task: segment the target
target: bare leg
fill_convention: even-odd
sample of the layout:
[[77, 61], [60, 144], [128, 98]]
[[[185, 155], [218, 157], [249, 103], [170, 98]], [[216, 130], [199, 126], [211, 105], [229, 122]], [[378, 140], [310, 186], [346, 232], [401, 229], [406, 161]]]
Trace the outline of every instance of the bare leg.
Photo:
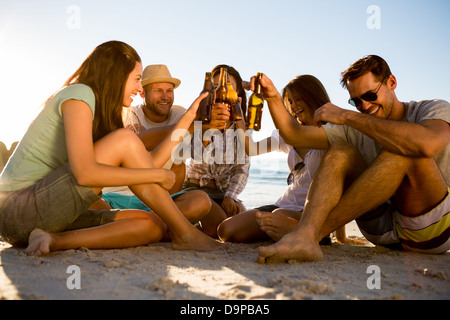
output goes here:
[[[416, 216], [427, 211], [441, 201], [447, 193], [447, 187], [433, 159], [417, 159], [409, 158], [382, 151], [369, 168], [360, 175], [332, 208], [327, 211], [314, 210], [317, 201], [327, 202], [327, 199], [321, 199], [316, 195], [320, 189], [310, 190], [311, 206], [306, 207], [304, 216], [306, 216], [306, 209], [312, 209], [309, 214], [310, 219], [302, 219], [297, 229], [284, 238], [272, 248], [261, 248], [258, 261], [263, 262], [267, 261], [280, 262], [290, 259], [301, 260], [317, 260], [322, 258], [322, 252], [317, 250], [317, 239], [341, 227], [365, 213], [378, 207], [396, 194], [396, 200], [397, 206], [405, 215]], [[317, 218], [316, 223], [311, 218]]]
[[352, 178], [356, 176], [363, 170], [362, 161], [357, 150], [344, 144], [337, 144], [332, 146], [324, 157], [320, 166], [310, 186], [304, 211], [299, 224], [295, 230], [282, 238], [279, 242], [267, 247], [259, 247], [259, 253], [258, 262], [262, 263], [283, 262], [290, 260], [308, 261], [323, 260], [323, 254], [319, 245], [319, 241], [328, 234], [320, 234], [322, 227], [327, 219], [329, 212], [337, 205], [341, 198], [346, 186]]
[[[173, 247], [177, 249], [190, 249], [202, 251], [216, 250], [220, 244], [202, 233], [191, 225], [189, 221], [184, 217], [175, 205], [167, 191], [160, 186], [155, 184], [130, 186], [133, 192], [149, 207], [153, 209], [158, 216], [152, 213], [142, 212], [134, 210], [130, 211], [124, 210], [116, 217], [116, 221], [97, 227], [59, 233], [50, 233], [37, 229], [30, 234], [29, 245], [26, 250], [27, 254], [38, 255], [53, 251], [84, 246], [88, 248], [121, 248], [146, 244], [160, 240], [166, 229], [166, 226], [159, 217], [163, 219], [171, 231]], [[153, 168], [151, 157], [138, 137], [129, 130], [121, 129], [113, 132], [95, 143], [94, 147], [97, 161], [104, 164], [132, 168]], [[100, 193], [101, 188], [94, 188], [94, 192]]]
[[[128, 216], [126, 220], [121, 219], [112, 223], [97, 227], [63, 233], [45, 235], [40, 231], [33, 232], [30, 236], [30, 242], [27, 251], [31, 254], [38, 254], [56, 249], [71, 248], [77, 248], [81, 245], [90, 248], [121, 248], [133, 245], [146, 244], [162, 237], [158, 236], [151, 236], [156, 226], [160, 229], [153, 218], [149, 219], [148, 213], [144, 220], [141, 215], [137, 218]], [[160, 186], [155, 184], [130, 186], [133, 192], [165, 222], [171, 233], [173, 247], [177, 249], [189, 249], [203, 251], [217, 250], [221, 244], [205, 235], [191, 225], [189, 221], [184, 217], [175, 205], [167, 191]], [[121, 166], [131, 168], [153, 168], [153, 163], [149, 154], [138, 137], [130, 131], [125, 129], [115, 131], [96, 142], [94, 146], [97, 162], [113, 166]], [[100, 193], [101, 188], [94, 188], [94, 192]]]
[[196, 222], [200, 220], [204, 217], [210, 212], [212, 204], [210, 199], [208, 195], [202, 191], [195, 190], [183, 194], [177, 197], [174, 201], [177, 207], [190, 222]]
[[[433, 159], [418, 159], [408, 158], [383, 151], [373, 163], [349, 189], [344, 195], [339, 203], [330, 213], [321, 231], [321, 235], [340, 226], [349, 220], [351, 221], [364, 213], [376, 208], [389, 199], [395, 194], [396, 205], [404, 215], [413, 217], [424, 213], [435, 207], [447, 194], [447, 186], [438, 168]], [[390, 177], [388, 179], [382, 177]]]
[[[170, 229], [172, 237], [172, 244], [175, 249], [189, 249], [201, 251], [208, 251], [218, 249], [221, 244], [205, 235], [195, 228], [191, 224], [181, 213], [172, 200], [168, 192], [157, 184], [129, 186], [136, 196], [155, 212], [159, 217], [154, 218], [154, 214], [143, 216], [134, 217], [127, 215], [127, 219], [121, 219], [122, 215], [119, 215], [119, 220], [99, 227], [53, 234], [46, 233], [41, 230], [36, 230], [31, 233], [27, 253], [38, 255], [50, 251], [83, 246], [90, 248], [121, 248], [145, 244], [161, 240], [161, 230], [165, 230], [166, 225]], [[121, 166], [131, 168], [153, 168], [151, 157], [138, 137], [130, 131], [125, 129], [115, 131], [96, 142], [94, 146], [97, 162], [113, 166]], [[94, 188], [94, 192], [100, 193], [101, 188]], [[159, 216], [164, 221], [165, 225], [160, 223]]]
[[[171, 233], [172, 241], [172, 245], [174, 249], [186, 250], [209, 251], [218, 249], [223, 246], [218, 242], [204, 234], [193, 226], [182, 214], [173, 201], [167, 191], [157, 184], [139, 185], [129, 186], [133, 193], [159, 216], [163, 219]], [[129, 130], [124, 129], [122, 130], [117, 130], [99, 141], [95, 144], [97, 161], [106, 164], [131, 168], [153, 168], [154, 166], [150, 155], [147, 151], [139, 138]]]
[[218, 228], [218, 234], [219, 238], [223, 241], [238, 242], [240, 243], [247, 242], [254, 240], [265, 240], [269, 238], [265, 232], [261, 230], [261, 228], [256, 219], [256, 215], [259, 211], [255, 209], [242, 212], [241, 213], [227, 219], [220, 224]]
[[133, 247], [147, 244], [157, 242], [161, 239], [166, 230], [165, 225], [161, 219], [154, 214], [139, 210], [124, 210], [118, 212], [114, 222], [101, 226], [77, 230], [58, 233], [51, 233], [38, 229], [33, 230], [29, 237], [29, 244], [26, 250], [27, 254], [37, 256], [51, 252], [60, 250], [75, 249], [82, 247], [86, 247], [90, 249], [104, 249]]
[[227, 217], [226, 213], [221, 206], [216, 203], [215, 201], [211, 200], [211, 208], [208, 214], [200, 220], [200, 230], [209, 236], [214, 238], [218, 237], [218, 227]]

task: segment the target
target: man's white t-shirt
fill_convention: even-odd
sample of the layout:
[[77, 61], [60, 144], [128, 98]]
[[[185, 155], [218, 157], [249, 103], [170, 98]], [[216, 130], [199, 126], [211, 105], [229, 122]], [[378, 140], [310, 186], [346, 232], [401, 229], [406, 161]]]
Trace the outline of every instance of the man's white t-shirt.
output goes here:
[[144, 113], [143, 108], [143, 104], [138, 106], [134, 106], [124, 110], [123, 119], [124, 127], [131, 127], [136, 124], [141, 126], [146, 129], [157, 128], [172, 125], [177, 123], [186, 111], [186, 109], [180, 106], [176, 105], [172, 106], [168, 116], [167, 120], [163, 122], [154, 122], [147, 118]]

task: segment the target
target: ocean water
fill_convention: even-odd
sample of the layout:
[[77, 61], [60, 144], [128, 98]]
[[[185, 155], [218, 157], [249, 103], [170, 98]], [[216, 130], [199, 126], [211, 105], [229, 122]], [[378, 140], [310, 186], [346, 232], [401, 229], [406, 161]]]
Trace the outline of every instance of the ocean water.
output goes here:
[[287, 154], [277, 152], [272, 154], [253, 157], [251, 159], [250, 173], [248, 182], [244, 191], [240, 194], [239, 199], [242, 200], [247, 209], [258, 207], [263, 205], [274, 204], [279, 197], [284, 193], [288, 186], [286, 181], [290, 171], [287, 164]]

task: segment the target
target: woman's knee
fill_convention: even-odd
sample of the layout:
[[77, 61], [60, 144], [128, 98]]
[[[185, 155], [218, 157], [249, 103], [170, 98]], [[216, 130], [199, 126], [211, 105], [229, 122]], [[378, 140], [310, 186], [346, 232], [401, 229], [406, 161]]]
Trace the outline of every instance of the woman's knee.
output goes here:
[[210, 199], [208, 195], [204, 192], [199, 190], [194, 190], [196, 191], [191, 191], [184, 194], [175, 199], [175, 203], [179, 209], [188, 220], [192, 222], [197, 221], [201, 219], [210, 212], [212, 204]]
[[144, 144], [140, 138], [131, 130], [126, 128], [122, 128], [115, 131], [117, 135], [114, 140], [117, 143], [125, 150], [127, 150], [133, 152], [139, 151], [140, 152], [146, 151], [145, 145]]
[[119, 150], [127, 154], [133, 154], [133, 153], [146, 151], [145, 147], [142, 141], [131, 129], [122, 128], [114, 131], [110, 133], [101, 139], [96, 142], [95, 147], [100, 149], [115, 150]]
[[190, 201], [191, 205], [191, 207], [195, 209], [195, 211], [200, 213], [204, 215], [208, 213], [211, 209], [212, 204], [211, 201], [210, 197], [204, 192], [199, 190], [195, 190], [188, 193], [187, 196], [191, 197]]
[[226, 219], [217, 227], [217, 232], [219, 239], [225, 242], [246, 242], [251, 240], [260, 238], [261, 231], [256, 219], [256, 214], [260, 211], [253, 209], [244, 212], [232, 217]]
[[226, 219], [218, 226], [217, 230], [217, 234], [219, 239], [224, 242], [228, 241], [232, 241], [235, 231], [235, 229], [233, 225], [233, 221], [230, 221], [230, 219]]

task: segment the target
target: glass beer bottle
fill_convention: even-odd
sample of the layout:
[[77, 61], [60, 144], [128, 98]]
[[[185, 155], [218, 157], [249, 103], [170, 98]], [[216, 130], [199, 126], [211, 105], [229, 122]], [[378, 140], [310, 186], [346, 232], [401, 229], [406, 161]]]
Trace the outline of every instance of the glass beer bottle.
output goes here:
[[204, 86], [202, 91], [201, 94], [207, 92], [210, 94], [200, 102], [199, 109], [199, 115], [198, 119], [204, 124], [206, 124], [210, 123], [211, 119], [212, 106], [214, 102], [215, 91], [214, 91], [212, 82], [211, 73], [212, 72], [206, 72], [205, 77]]
[[235, 121], [242, 120], [243, 118], [242, 111], [237, 92], [234, 89], [232, 85], [228, 74], [227, 77], [228, 96], [228, 100], [230, 107], [230, 119], [231, 121]]
[[228, 103], [228, 97], [227, 76], [227, 72], [226, 68], [221, 68], [220, 71], [219, 84], [216, 89], [215, 92], [215, 103], [229, 104]]
[[248, 106], [247, 121], [247, 125], [248, 129], [253, 129], [258, 132], [261, 128], [262, 112], [263, 111], [264, 99], [261, 92], [262, 92], [260, 81], [263, 75], [262, 73], [257, 73], [256, 77], [255, 86], [255, 90], [249, 98]]

